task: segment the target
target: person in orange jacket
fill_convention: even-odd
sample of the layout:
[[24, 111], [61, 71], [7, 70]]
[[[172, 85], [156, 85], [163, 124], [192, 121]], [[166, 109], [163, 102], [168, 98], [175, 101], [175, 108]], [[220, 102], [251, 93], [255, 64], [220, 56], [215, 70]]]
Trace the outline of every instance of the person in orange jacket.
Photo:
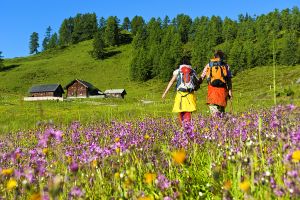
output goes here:
[[211, 114], [214, 115], [218, 113], [224, 113], [226, 108], [228, 99], [232, 100], [232, 84], [231, 79], [232, 77], [229, 65], [225, 61], [225, 54], [220, 50], [214, 51], [214, 57], [210, 61], [205, 67], [201, 75], [200, 81], [202, 81], [206, 76], [208, 84], [208, 91], [206, 100], [210, 110]]

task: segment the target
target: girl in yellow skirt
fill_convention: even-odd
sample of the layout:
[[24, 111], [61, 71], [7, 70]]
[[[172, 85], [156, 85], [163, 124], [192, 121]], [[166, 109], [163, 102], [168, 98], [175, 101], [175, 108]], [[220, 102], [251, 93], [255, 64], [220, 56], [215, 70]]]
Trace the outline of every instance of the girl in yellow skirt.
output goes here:
[[180, 113], [179, 114], [179, 120], [181, 125], [182, 125], [187, 122], [190, 123], [191, 121], [191, 113], [195, 111], [196, 111], [196, 96], [193, 89], [189, 91], [185, 91], [180, 89], [180, 84], [178, 84], [178, 82], [180, 78], [179, 74], [186, 69], [192, 69], [190, 65], [188, 58], [184, 58], [180, 67], [173, 72], [173, 76], [169, 82], [162, 96], [163, 100], [164, 99], [169, 90], [175, 81], [177, 81], [177, 89], [173, 108], [172, 112]]

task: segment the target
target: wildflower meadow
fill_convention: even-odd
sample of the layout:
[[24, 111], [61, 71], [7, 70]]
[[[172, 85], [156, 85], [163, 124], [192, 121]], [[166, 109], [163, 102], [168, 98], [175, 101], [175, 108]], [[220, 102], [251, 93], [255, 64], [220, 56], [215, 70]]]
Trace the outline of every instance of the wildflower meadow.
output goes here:
[[236, 114], [227, 114], [216, 117], [210, 117], [194, 114], [192, 123], [181, 127], [171, 118], [149, 118], [141, 120], [123, 122], [119, 121], [100, 122], [87, 125], [83, 125], [76, 121], [65, 127], [48, 124], [31, 130], [10, 134], [1, 135], [0, 150], [0, 199], [28, 199], [32, 200], [45, 199], [131, 199], [145, 200], [160, 199], [166, 200], [185, 199], [300, 199], [300, 108], [293, 105], [286, 105], [258, 111], [252, 111]]

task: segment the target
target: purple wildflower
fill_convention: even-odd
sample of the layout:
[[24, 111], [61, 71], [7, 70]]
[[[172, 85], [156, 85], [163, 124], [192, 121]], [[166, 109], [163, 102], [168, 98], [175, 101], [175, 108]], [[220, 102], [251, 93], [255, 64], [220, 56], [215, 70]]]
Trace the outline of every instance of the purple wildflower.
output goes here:
[[76, 173], [78, 171], [79, 167], [77, 163], [76, 162], [72, 162], [70, 166], [69, 167], [71, 171]]
[[72, 188], [69, 194], [71, 197], [82, 197], [84, 195], [84, 191], [83, 191], [78, 187], [76, 186]]
[[162, 189], [160, 190], [164, 190], [168, 189], [171, 185], [171, 182], [162, 174], [159, 174], [157, 178], [157, 184], [158, 188]]
[[279, 197], [285, 196], [284, 195], [285, 193], [283, 189], [281, 188], [277, 188], [274, 190], [274, 194]]

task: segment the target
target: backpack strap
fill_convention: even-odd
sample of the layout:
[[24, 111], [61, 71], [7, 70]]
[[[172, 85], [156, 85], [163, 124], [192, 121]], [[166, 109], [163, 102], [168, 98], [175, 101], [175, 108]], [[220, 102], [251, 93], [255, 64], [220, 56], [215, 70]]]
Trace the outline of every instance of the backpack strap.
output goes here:
[[212, 73], [213, 61], [210, 61], [209, 64], [209, 68], [210, 66], [209, 71], [210, 69], [209, 77], [211, 78], [212, 77]]

